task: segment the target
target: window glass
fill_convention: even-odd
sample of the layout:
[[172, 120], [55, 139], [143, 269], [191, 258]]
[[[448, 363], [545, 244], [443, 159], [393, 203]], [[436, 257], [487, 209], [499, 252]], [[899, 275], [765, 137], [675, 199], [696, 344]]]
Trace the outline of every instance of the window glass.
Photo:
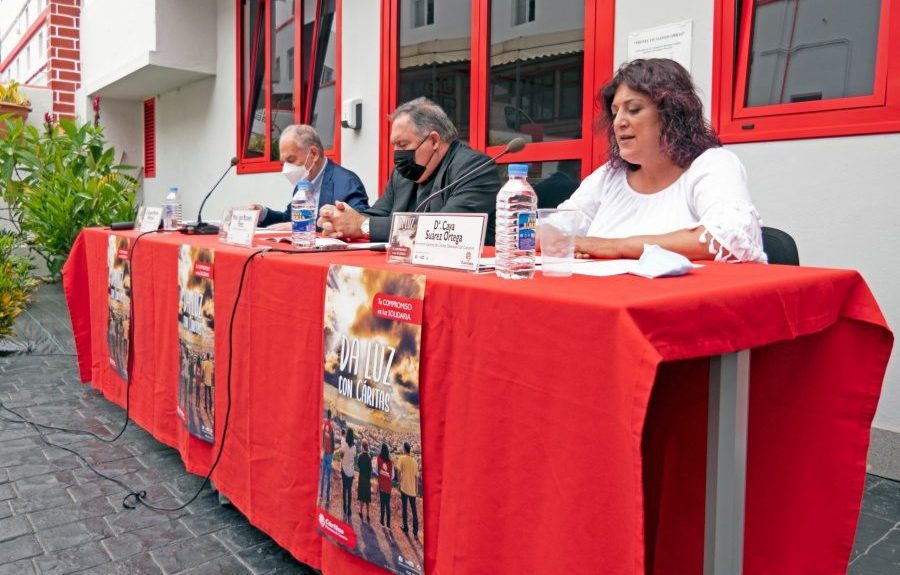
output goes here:
[[337, 26], [334, 0], [322, 0], [322, 12], [319, 16], [318, 29], [318, 37], [316, 41], [315, 56], [314, 85], [308, 93], [310, 100], [309, 108], [313, 112], [308, 122], [315, 127], [326, 149], [332, 148], [334, 140], [336, 97], [336, 85], [334, 78], [336, 63], [336, 46]]
[[282, 62], [290, 62], [289, 52], [293, 52], [294, 48], [295, 28], [293, 10], [293, 0], [277, 0], [272, 3], [272, 16], [270, 37], [272, 69], [271, 73], [272, 141], [272, 157], [277, 160], [279, 156], [278, 142], [281, 133], [287, 126], [295, 123], [295, 92], [292, 74], [281, 74]]
[[535, 0], [513, 0], [511, 5], [513, 10], [512, 19], [512, 24], [515, 26], [534, 21], [535, 19]]
[[263, 84], [265, 76], [264, 11], [263, 3], [259, 0], [248, 0], [243, 7], [243, 60], [242, 64], [244, 93], [244, 119], [245, 133], [243, 138], [244, 152], [243, 156], [247, 158], [260, 157], [265, 154], [265, 102]]
[[[538, 208], [554, 208], [570, 197], [580, 184], [581, 180], [581, 160], [570, 159], [528, 163], [529, 169], [528, 180], [535, 190], [538, 197]], [[502, 183], [508, 179], [508, 164], [503, 164], [497, 167]]]
[[873, 94], [881, 0], [756, 0], [753, 9], [753, 26], [746, 95], [747, 107], [868, 95]]
[[[502, 145], [517, 136], [529, 142], [546, 142], [581, 138], [584, 49], [584, 0], [558, 0], [551, 5], [522, 1], [523, 24], [515, 26], [518, 2], [514, 1], [514, 19], [510, 19], [509, 2], [494, 1], [491, 8], [491, 35], [488, 118], [489, 126], [489, 145]], [[533, 19], [528, 21], [529, 11]]]
[[436, 5], [441, 11], [434, 20], [435, 25], [423, 30], [416, 29], [412, 24], [412, 20], [403, 14], [403, 10], [413, 6], [415, 0], [400, 1], [399, 71], [397, 100], [398, 104], [423, 96], [435, 101], [443, 108], [458, 129], [462, 140], [468, 141], [470, 120], [469, 115], [471, 55], [471, 3], [463, 0], [445, 0]]

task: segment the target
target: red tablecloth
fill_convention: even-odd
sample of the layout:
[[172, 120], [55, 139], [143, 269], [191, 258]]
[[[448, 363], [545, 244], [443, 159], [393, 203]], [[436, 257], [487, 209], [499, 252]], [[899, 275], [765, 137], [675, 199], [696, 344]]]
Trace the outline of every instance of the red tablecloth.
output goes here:
[[[244, 514], [300, 560], [331, 574], [367, 573], [378, 569], [320, 540], [313, 516], [318, 488], [324, 282], [330, 262], [427, 274], [421, 368], [426, 569], [429, 574], [620, 573], [701, 573], [702, 565], [708, 356], [752, 348], [744, 573], [844, 573], [850, 553], [863, 489], [869, 433], [893, 339], [866, 284], [857, 272], [780, 266], [709, 264], [681, 278], [649, 280], [632, 276], [504, 281], [493, 277], [384, 264], [384, 254], [358, 253], [268, 254], [250, 263], [235, 323], [231, 420], [225, 452], [213, 480]], [[173, 235], [142, 237], [132, 257], [135, 321], [132, 416], [162, 442], [178, 448], [189, 471], [204, 475], [211, 461], [212, 447], [187, 435], [175, 413], [177, 385], [177, 249], [188, 237]], [[80, 235], [63, 272], [73, 324], [82, 377], [122, 406], [126, 386], [108, 365], [105, 339], [108, 230], [88, 229]], [[220, 438], [226, 404], [227, 336], [240, 268], [251, 250], [225, 246], [206, 236], [189, 242], [215, 247], [216, 431]]]

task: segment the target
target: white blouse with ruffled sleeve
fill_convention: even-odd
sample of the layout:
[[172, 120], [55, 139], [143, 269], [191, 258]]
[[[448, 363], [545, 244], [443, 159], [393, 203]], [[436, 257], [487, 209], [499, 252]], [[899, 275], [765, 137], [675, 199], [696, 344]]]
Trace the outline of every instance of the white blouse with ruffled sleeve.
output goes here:
[[745, 169], [735, 154], [722, 147], [708, 149], [695, 159], [687, 170], [671, 185], [657, 193], [645, 194], [634, 191], [627, 182], [626, 169], [613, 169], [606, 163], [584, 179], [578, 189], [559, 208], [578, 209], [585, 217], [579, 235], [614, 239], [642, 235], [659, 235], [685, 229], [691, 230], [703, 226], [705, 230], [698, 240], [707, 244], [716, 261], [742, 262], [747, 261], [766, 262], [767, 258], [762, 248], [761, 219], [751, 200], [747, 186]]

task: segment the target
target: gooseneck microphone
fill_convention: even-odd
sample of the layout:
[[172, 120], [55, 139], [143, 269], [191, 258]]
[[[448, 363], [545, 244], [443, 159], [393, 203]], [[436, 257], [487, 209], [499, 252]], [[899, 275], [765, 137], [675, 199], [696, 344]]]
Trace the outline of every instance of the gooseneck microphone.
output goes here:
[[485, 167], [494, 163], [503, 156], [509, 153], [516, 153], [522, 150], [526, 146], [526, 141], [520, 137], [516, 137], [510, 141], [501, 152], [478, 165], [473, 168], [449, 184], [433, 192], [424, 198], [415, 208], [413, 212], [418, 212], [421, 207], [429, 202], [430, 200], [462, 182], [468, 178], [479, 172]]
[[222, 175], [207, 193], [201, 203], [198, 213], [196, 224], [184, 225], [178, 230], [182, 233], [193, 235], [206, 235], [217, 234], [219, 231], [219, 226], [208, 224], [202, 222], [202, 212], [206, 202], [216, 188], [232, 168], [238, 164], [238, 157], [232, 157], [228, 167]]

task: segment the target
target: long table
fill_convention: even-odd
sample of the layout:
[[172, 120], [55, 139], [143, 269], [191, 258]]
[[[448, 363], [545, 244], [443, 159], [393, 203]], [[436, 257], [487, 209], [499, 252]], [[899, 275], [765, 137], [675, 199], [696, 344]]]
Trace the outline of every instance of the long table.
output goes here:
[[[850, 555], [863, 488], [869, 431], [894, 338], [864, 280], [854, 271], [748, 264], [709, 264], [684, 277], [652, 280], [632, 276], [549, 278], [512, 282], [488, 276], [386, 264], [382, 253], [330, 253], [318, 254], [265, 254], [250, 262], [233, 328], [231, 412], [225, 451], [212, 479], [247, 517], [300, 560], [331, 575], [382, 572], [324, 541], [316, 532], [315, 509], [318, 484], [325, 276], [331, 263], [427, 274], [420, 369], [426, 573], [440, 573], [690, 573], [713, 572], [715, 560], [742, 561], [743, 573], [844, 573]], [[241, 268], [253, 250], [219, 244], [212, 238], [162, 234], [143, 237], [133, 252], [134, 327], [131, 411], [134, 420], [164, 443], [178, 448], [189, 472], [206, 474], [215, 448], [188, 435], [177, 417], [177, 253], [182, 242], [215, 248], [216, 441], [221, 441], [226, 401], [229, 321]], [[87, 229], [78, 238], [63, 272], [76, 341], [81, 377], [118, 405], [125, 405], [125, 382], [108, 366], [106, 336], [108, 229]], [[728, 535], [715, 532], [740, 516], [722, 502], [739, 503], [745, 520]], [[707, 500], [707, 477], [729, 480]], [[724, 537], [733, 549], [709, 554]], [[720, 516], [704, 536], [706, 515]]]

